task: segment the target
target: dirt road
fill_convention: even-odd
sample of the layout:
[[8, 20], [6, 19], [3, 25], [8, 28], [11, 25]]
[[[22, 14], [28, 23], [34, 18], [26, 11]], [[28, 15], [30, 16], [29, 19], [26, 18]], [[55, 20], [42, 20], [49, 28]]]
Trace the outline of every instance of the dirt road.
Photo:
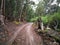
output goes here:
[[7, 45], [12, 45], [12, 43], [15, 45], [43, 45], [42, 40], [42, 38], [37, 34], [36, 33], [34, 30], [33, 25], [32, 27], [33, 23], [27, 23], [23, 25], [18, 27], [17, 28], [14, 32], [12, 36], [11, 35], [9, 42], [8, 40]]

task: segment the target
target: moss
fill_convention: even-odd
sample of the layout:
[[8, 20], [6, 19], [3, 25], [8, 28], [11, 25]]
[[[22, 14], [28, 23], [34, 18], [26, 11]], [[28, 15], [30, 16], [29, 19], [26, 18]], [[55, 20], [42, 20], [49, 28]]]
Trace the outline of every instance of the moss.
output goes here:
[[12, 21], [16, 24], [20, 24], [21, 22], [16, 21]]

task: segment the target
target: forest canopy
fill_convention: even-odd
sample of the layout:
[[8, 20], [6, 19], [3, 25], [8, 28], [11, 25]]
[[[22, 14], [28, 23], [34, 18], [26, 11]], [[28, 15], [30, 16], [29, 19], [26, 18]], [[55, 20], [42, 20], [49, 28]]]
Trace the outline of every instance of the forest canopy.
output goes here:
[[[3, 10], [1, 12], [3, 13], [0, 13], [6, 17], [4, 18], [10, 21], [22, 21], [33, 22], [37, 21], [38, 18], [42, 18], [40, 19], [42, 20], [44, 24], [48, 24], [50, 25], [52, 23], [55, 23], [56, 20], [56, 24], [53, 24], [58, 26], [56, 27], [60, 27], [60, 25], [57, 25], [57, 23], [60, 24], [60, 20], [59, 22], [60, 18], [60, 1], [58, 0], [38, 0], [37, 4], [36, 1], [30, 0], [0, 0], [0, 10]], [[50, 24], [49, 24], [49, 23], [50, 23]]]

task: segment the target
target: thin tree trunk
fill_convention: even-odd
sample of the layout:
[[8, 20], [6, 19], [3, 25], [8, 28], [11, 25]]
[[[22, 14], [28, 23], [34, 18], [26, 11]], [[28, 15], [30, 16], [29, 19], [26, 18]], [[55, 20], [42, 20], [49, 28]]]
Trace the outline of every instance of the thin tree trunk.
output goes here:
[[5, 8], [5, 0], [2, 0], [1, 3], [1, 10], [0, 14], [1, 12], [0, 17], [0, 22], [3, 26], [4, 24], [4, 15], [3, 17], [5, 10], [4, 6]]
[[3, 0], [3, 15], [5, 15], [5, 0]]
[[22, 19], [22, 14], [24, 6], [23, 6], [21, 10], [20, 15], [19, 21], [23, 20]]
[[41, 30], [44, 30], [44, 24], [43, 24], [41, 16], [40, 15], [41, 21], [40, 26], [41, 24]]
[[41, 22], [41, 30], [44, 30], [43, 22]]
[[[20, 6], [21, 8], [20, 7], [18, 11], [19, 15], [19, 23], [22, 19], [20, 18], [22, 18], [22, 14], [24, 6], [21, 5], [23, 5], [23, 1], [21, 0]], [[17, 2], [18, 5], [18, 1], [16, 0]]]
[[1, 14], [0, 15], [2, 15], [3, 7], [3, 0], [1, 2]]

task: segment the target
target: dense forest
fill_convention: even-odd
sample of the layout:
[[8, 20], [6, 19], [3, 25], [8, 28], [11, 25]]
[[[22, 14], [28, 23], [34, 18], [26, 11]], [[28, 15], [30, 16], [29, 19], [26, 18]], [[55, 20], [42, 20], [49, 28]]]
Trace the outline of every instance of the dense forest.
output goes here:
[[60, 0], [0, 0], [0, 45], [60, 45]]

